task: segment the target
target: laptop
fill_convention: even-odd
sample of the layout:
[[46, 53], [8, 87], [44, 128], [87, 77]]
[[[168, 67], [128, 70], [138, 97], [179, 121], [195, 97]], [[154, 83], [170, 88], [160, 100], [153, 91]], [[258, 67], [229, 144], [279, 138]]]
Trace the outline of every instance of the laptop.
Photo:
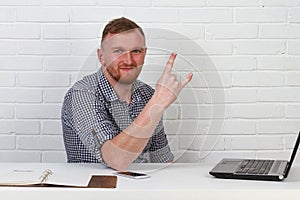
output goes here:
[[293, 151], [291, 157], [289, 161], [285, 160], [275, 160], [253, 159], [238, 159], [224, 158], [208, 173], [217, 178], [238, 179], [257, 180], [261, 180], [280, 181], [284, 180], [288, 175], [295, 157], [299, 146], [300, 138], [300, 132], [299, 132]]

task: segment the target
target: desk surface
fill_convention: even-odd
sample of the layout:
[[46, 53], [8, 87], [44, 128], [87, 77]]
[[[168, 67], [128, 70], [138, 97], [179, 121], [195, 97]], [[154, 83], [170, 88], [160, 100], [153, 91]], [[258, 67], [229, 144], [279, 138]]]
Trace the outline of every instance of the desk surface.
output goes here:
[[[0, 197], [11, 197], [8, 199], [16, 199], [22, 197], [22, 199], [49, 199], [53, 200], [59, 196], [59, 199], [70, 199], [74, 200], [79, 199], [96, 199], [97, 196], [108, 199], [164, 199], [168, 198], [177, 199], [220, 199], [224, 200], [229, 199], [263, 199], [267, 198], [271, 195], [272, 199], [293, 198], [300, 196], [300, 166], [296, 165], [292, 167], [288, 178], [281, 182], [256, 181], [238, 180], [218, 179], [209, 175], [208, 171], [214, 166], [200, 163], [194, 163], [184, 164], [176, 163], [171, 165], [161, 164], [139, 164], [130, 166], [130, 170], [147, 173], [151, 176], [151, 178], [138, 180], [122, 177], [118, 177], [117, 189], [84, 188], [36, 188], [32, 187], [28, 188], [18, 187], [0, 187]], [[0, 170], [9, 169], [25, 168], [42, 169], [48, 168], [54, 170], [63, 168], [65, 176], [87, 175], [96, 174], [111, 175], [116, 171], [104, 167], [99, 164], [79, 164], [57, 163], [1, 163]]]

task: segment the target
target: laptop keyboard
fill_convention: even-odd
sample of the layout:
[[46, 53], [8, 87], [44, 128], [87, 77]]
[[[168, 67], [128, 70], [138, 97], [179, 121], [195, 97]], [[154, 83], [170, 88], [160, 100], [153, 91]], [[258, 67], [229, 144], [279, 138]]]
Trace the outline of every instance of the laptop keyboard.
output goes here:
[[260, 175], [267, 174], [270, 170], [270, 169], [274, 162], [274, 160], [244, 160], [239, 166], [235, 173], [238, 174], [262, 174]]

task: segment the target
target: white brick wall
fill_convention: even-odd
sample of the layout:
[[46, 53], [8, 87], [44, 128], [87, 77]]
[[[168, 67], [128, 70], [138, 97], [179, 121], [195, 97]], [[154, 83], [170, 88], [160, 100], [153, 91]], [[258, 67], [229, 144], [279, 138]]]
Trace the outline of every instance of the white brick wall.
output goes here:
[[145, 28], [148, 41], [149, 52], [141, 79], [154, 86], [171, 50], [179, 53], [173, 70], [182, 77], [189, 71], [194, 71], [194, 79], [182, 92], [175, 103], [165, 112], [165, 126], [171, 146], [180, 162], [214, 162], [225, 156], [231, 157], [288, 158], [295, 139], [295, 135], [300, 129], [300, 0], [182, 0], [46, 0], [0, 0], [0, 162], [65, 162], [65, 156], [60, 119], [61, 104], [65, 93], [70, 86], [84, 75], [96, 71], [99, 67], [96, 52], [103, 27], [110, 19], [123, 16], [133, 19]]

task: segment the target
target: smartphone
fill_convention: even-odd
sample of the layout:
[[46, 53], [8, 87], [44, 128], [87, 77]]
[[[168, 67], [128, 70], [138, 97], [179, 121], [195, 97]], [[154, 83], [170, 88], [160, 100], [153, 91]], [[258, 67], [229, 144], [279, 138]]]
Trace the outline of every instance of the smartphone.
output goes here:
[[123, 171], [125, 172], [117, 172], [114, 174], [130, 178], [137, 179], [141, 179], [150, 178], [150, 176], [146, 174], [142, 173], [133, 172], [127, 171]]

